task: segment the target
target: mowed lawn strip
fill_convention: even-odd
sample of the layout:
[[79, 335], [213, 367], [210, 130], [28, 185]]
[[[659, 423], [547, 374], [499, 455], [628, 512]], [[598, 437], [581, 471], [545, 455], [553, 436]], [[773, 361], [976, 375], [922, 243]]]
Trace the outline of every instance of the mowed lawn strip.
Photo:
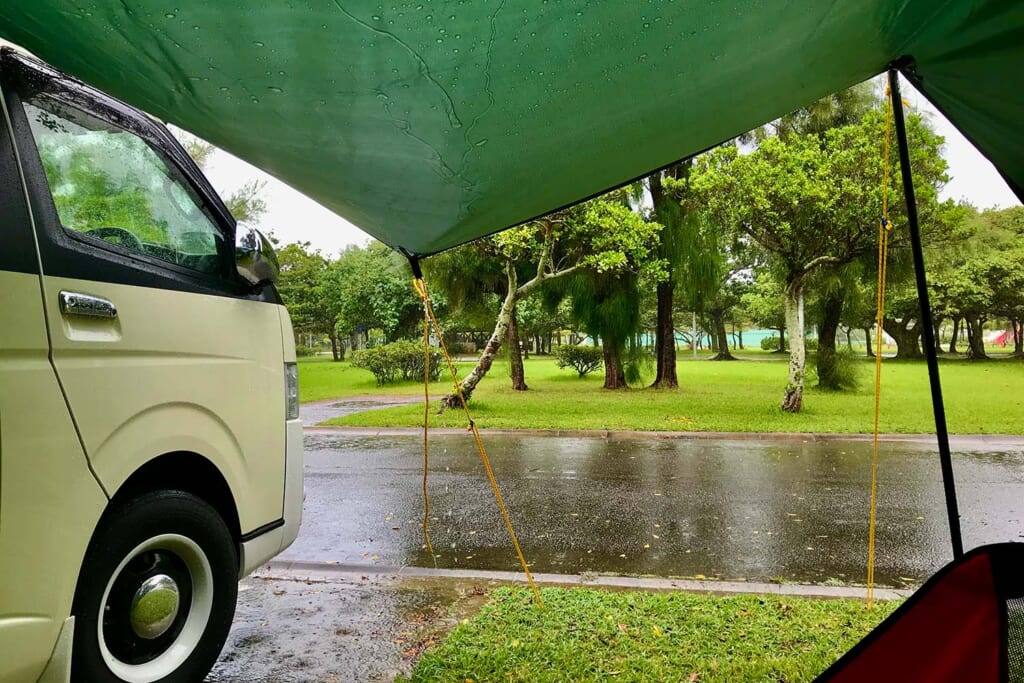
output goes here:
[[880, 602], [869, 612], [861, 600], [820, 600], [749, 595], [722, 597], [673, 592], [610, 592], [588, 589], [542, 588], [544, 608], [534, 606], [529, 589], [508, 587], [495, 590], [477, 616], [459, 625], [439, 646], [426, 652], [408, 679], [417, 683], [513, 681], [531, 682], [598, 681], [640, 682], [695, 681], [702, 683], [753, 681], [810, 681], [899, 606], [896, 602]]
[[[601, 430], [862, 433], [871, 432], [873, 408], [873, 364], [868, 358], [861, 362], [862, 386], [856, 391], [830, 392], [808, 387], [802, 414], [786, 414], [778, 409], [786, 379], [786, 363], [764, 354], [751, 361], [713, 362], [702, 359], [678, 362], [680, 388], [676, 391], [639, 389], [609, 391], [602, 389], [603, 378], [600, 371], [580, 380], [573, 371], [559, 369], [552, 358], [530, 358], [526, 363], [527, 392], [511, 391], [507, 363], [499, 360], [477, 389], [471, 404], [474, 418], [483, 429], [576, 429]], [[1024, 413], [1024, 362], [1006, 359], [977, 362], [943, 359], [940, 366], [950, 432], [958, 434], [1020, 433]], [[935, 431], [925, 363], [888, 360], [883, 364], [881, 432], [889, 433], [927, 433]], [[300, 389], [303, 401], [370, 394], [421, 395], [422, 385], [412, 382], [377, 387], [371, 373], [343, 364], [317, 361], [300, 363]], [[412, 427], [422, 425], [422, 402], [393, 408], [354, 414], [331, 421], [326, 424], [365, 427]], [[460, 410], [432, 417], [432, 425], [440, 427], [464, 427], [466, 421]], [[430, 391], [438, 398], [451, 389], [451, 380], [434, 383]], [[468, 372], [472, 363], [459, 363], [462, 374]]]

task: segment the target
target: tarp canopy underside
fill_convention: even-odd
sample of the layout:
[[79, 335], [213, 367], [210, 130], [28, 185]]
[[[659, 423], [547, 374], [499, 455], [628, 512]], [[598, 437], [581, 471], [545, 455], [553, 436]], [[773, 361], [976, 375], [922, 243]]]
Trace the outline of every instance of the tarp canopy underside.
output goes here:
[[994, 163], [1020, 196], [1024, 173], [1024, 3], [1005, 0], [738, 0], [601, 2], [593, 0], [356, 0], [171, 2], [151, 0], [34, 0], [0, 5], [0, 34], [62, 69], [162, 119], [171, 122], [268, 171], [391, 246], [423, 256], [480, 237], [599, 192], [721, 142], [813, 100], [877, 74], [899, 57], [912, 57], [916, 84]]

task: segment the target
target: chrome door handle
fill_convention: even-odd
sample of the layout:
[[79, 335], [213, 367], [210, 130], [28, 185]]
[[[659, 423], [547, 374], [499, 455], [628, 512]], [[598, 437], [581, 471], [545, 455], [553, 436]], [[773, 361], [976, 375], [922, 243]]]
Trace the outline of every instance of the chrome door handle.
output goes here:
[[113, 319], [117, 317], [117, 311], [115, 305], [109, 300], [91, 295], [76, 292], [60, 291], [59, 296], [60, 309], [64, 315], [70, 315], [106, 319]]

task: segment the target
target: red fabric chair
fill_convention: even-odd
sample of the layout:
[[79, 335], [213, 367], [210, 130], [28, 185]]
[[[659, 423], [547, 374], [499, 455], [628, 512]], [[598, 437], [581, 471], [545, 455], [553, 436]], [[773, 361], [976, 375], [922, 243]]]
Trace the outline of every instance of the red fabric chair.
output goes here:
[[904, 683], [1024, 683], [1024, 543], [1006, 543], [979, 547], [941, 569], [898, 609], [817, 679], [817, 683], [886, 683], [890, 681]]

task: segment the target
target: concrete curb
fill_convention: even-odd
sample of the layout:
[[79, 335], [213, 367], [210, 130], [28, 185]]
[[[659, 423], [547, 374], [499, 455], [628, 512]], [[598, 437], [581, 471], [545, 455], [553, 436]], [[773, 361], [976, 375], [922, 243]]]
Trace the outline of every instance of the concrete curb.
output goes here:
[[[481, 429], [481, 434], [508, 436], [650, 440], [739, 440], [807, 442], [871, 442], [872, 434], [821, 433], [719, 432], [595, 430], [526, 429]], [[398, 427], [376, 428], [318, 425], [303, 429], [308, 433], [331, 433], [358, 436], [401, 436], [422, 434], [422, 427]], [[973, 446], [996, 446], [1024, 448], [1024, 435], [979, 434], [975, 435], [950, 435], [951, 447], [967, 450]], [[920, 443], [934, 444], [936, 438], [934, 434], [881, 434], [879, 440], [889, 442]], [[465, 434], [468, 430], [461, 428], [432, 428], [430, 433], [440, 435], [452, 435]]]
[[[655, 591], [682, 591], [722, 595], [745, 594], [776, 595], [815, 598], [864, 599], [865, 587], [702, 580], [600, 575], [571, 575], [542, 573], [533, 575], [535, 582], [541, 585]], [[418, 567], [392, 567], [356, 563], [342, 564], [297, 560], [273, 560], [254, 573], [257, 578], [308, 581], [360, 582], [371, 578], [375, 580], [411, 578], [420, 579], [447, 579], [455, 581], [485, 581], [493, 584], [526, 583], [525, 575], [520, 572], [453, 569], [437, 569]], [[901, 589], [875, 588], [874, 595], [877, 600], [893, 600], [907, 598], [913, 591]]]

